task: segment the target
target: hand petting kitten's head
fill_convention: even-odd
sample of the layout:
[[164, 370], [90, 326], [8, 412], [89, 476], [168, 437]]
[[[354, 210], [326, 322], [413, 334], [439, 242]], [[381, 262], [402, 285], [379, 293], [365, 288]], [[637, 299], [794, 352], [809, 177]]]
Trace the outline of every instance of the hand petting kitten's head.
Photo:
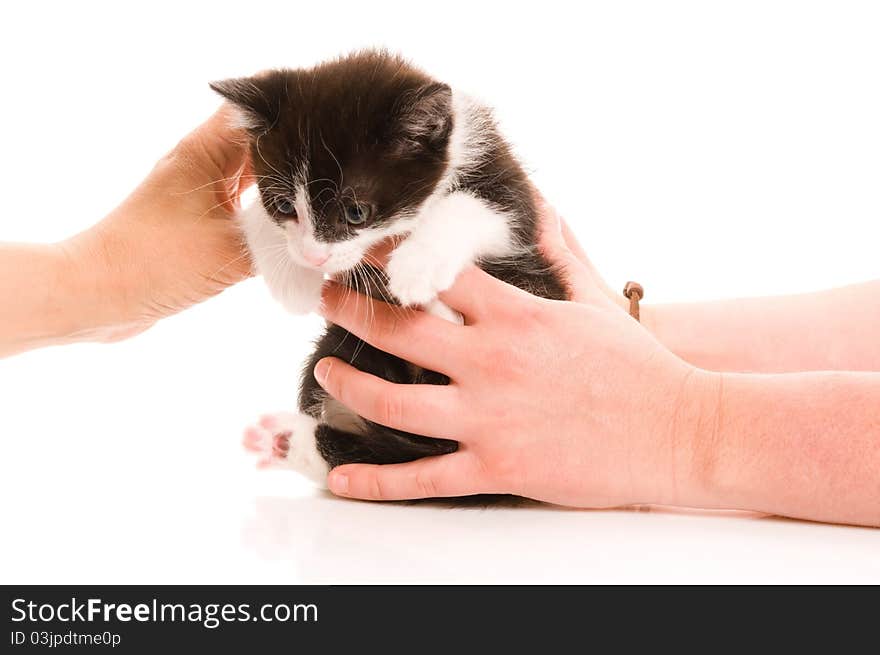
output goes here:
[[407, 233], [417, 209], [434, 191], [446, 175], [453, 118], [452, 91], [394, 55], [368, 50], [305, 70], [271, 70], [252, 77], [216, 82], [210, 86], [238, 108], [251, 139], [251, 157], [267, 228], [286, 238], [286, 254], [295, 264], [331, 275], [349, 270], [364, 258], [367, 251], [387, 237]]

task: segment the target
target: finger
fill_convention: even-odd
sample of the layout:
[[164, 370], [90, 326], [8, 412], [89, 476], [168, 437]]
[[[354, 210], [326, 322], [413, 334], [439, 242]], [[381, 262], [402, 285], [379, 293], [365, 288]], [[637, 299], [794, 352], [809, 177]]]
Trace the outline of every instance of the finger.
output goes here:
[[536, 189], [535, 197], [540, 219], [540, 235], [539, 239], [546, 254], [555, 260], [568, 254], [573, 254], [586, 267], [591, 268], [591, 264], [585, 252], [571, 230], [569, 225], [558, 211]]
[[377, 348], [427, 369], [450, 374], [458, 361], [457, 354], [463, 349], [460, 344], [462, 337], [456, 326], [447, 321], [418, 310], [402, 308], [367, 297], [337, 283], [327, 283], [322, 293], [321, 313], [327, 320], [340, 326]]
[[[540, 225], [539, 244], [544, 254], [551, 262], [568, 270], [576, 275], [570, 275], [569, 286], [574, 287], [585, 277], [593, 277], [586, 265], [585, 258], [578, 257], [569, 247], [565, 235], [568, 228], [556, 210], [542, 199], [539, 209], [540, 215]], [[571, 292], [581, 292], [579, 288], [572, 288]]]
[[447, 385], [413, 384], [396, 384], [362, 371], [337, 358], [324, 358], [318, 362], [314, 370], [315, 378], [324, 390], [342, 404], [364, 418], [384, 426], [426, 436], [458, 440], [464, 426], [463, 415], [459, 406], [457, 388]]
[[234, 121], [236, 110], [228, 103], [223, 103], [211, 116], [187, 135], [183, 140], [197, 145], [199, 149], [207, 155], [213, 165], [226, 176], [232, 176], [240, 167], [246, 157], [248, 140], [246, 131]]
[[563, 255], [567, 248], [563, 236], [561, 216], [556, 211], [554, 207], [548, 203], [541, 197], [537, 203], [537, 207], [539, 220], [539, 242], [542, 248], [548, 256], [555, 258]]
[[457, 452], [452, 454], [426, 458], [402, 464], [380, 465], [352, 464], [335, 467], [328, 476], [328, 486], [333, 493], [342, 496], [367, 500], [382, 500], [386, 501], [429, 498], [465, 496], [486, 492], [475, 458], [471, 453]]
[[570, 252], [571, 252], [586, 266], [592, 268], [592, 265], [584, 250], [576, 238], [570, 227], [563, 217], [559, 216], [559, 220], [563, 242]]
[[[542, 251], [550, 261], [561, 269], [572, 301], [608, 306], [612, 304], [609, 299], [612, 294], [595, 270], [566, 223], [554, 208], [541, 198], [539, 205], [540, 217], [540, 232], [539, 241]], [[572, 243], [575, 249], [570, 247]]]
[[240, 210], [241, 206], [241, 195], [255, 182], [255, 178], [253, 174], [250, 158], [246, 156], [245, 160], [234, 174], [226, 178], [226, 195], [232, 200], [231, 204], [236, 210]]
[[607, 306], [610, 302], [608, 295], [597, 278], [591, 272], [574, 254], [566, 250], [564, 254], [551, 259], [559, 269], [568, 288], [570, 301]]
[[593, 284], [597, 287], [609, 298], [613, 301], [612, 304], [622, 305], [621, 294], [615, 293], [608, 285], [605, 280], [598, 272], [578, 241], [567, 222], [561, 216], [559, 217], [562, 237], [566, 247], [583, 267], [589, 275]]
[[246, 151], [244, 163], [238, 173], [237, 186], [237, 192], [239, 196], [242, 193], [247, 189], [256, 183], [256, 177], [251, 159], [248, 153]]
[[439, 299], [464, 316], [466, 324], [473, 324], [488, 316], [496, 315], [502, 310], [509, 307], [518, 300], [522, 298], [523, 291], [492, 276], [476, 266], [470, 266], [459, 273], [452, 287], [438, 294]]

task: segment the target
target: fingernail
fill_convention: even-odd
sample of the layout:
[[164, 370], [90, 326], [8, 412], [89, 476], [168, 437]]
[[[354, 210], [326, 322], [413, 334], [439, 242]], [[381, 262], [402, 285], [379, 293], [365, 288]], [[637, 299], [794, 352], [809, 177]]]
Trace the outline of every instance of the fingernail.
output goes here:
[[347, 493], [349, 485], [348, 476], [341, 473], [331, 472], [329, 479], [329, 484], [330, 488], [333, 493], [343, 495]]
[[317, 381], [322, 384], [325, 382], [328, 376], [331, 365], [331, 362], [326, 359], [321, 359], [317, 364], [314, 370], [314, 374]]

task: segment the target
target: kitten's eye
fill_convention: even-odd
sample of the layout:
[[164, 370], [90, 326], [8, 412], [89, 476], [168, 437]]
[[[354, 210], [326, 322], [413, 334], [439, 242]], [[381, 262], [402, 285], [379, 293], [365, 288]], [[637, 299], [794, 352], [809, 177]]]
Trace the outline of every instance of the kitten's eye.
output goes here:
[[362, 224], [368, 220], [372, 212], [372, 209], [370, 205], [362, 203], [350, 203], [345, 206], [345, 217], [349, 224], [356, 225]]
[[294, 203], [289, 198], [279, 197], [274, 200], [275, 210], [280, 214], [285, 216], [296, 217], [296, 211]]

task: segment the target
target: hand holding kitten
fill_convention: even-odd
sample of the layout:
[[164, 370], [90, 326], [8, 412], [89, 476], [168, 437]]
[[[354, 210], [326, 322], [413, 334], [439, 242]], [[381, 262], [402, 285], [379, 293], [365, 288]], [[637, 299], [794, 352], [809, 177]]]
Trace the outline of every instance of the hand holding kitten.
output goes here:
[[[340, 303], [338, 286], [325, 290], [325, 315], [372, 344], [450, 376], [449, 386], [396, 385], [362, 372], [335, 358], [320, 360], [315, 374], [325, 391], [370, 420], [418, 433], [456, 440], [462, 445], [453, 453], [395, 465], [350, 464], [334, 468], [328, 476], [328, 487], [338, 495], [374, 501], [504, 492], [574, 507], [609, 507], [641, 503], [750, 510], [820, 521], [878, 526], [876, 482], [878, 455], [876, 426], [880, 424], [880, 373], [852, 371], [809, 371], [779, 375], [710, 372], [682, 360], [625, 313], [551, 208], [544, 207], [543, 246], [550, 259], [563, 268], [574, 302], [549, 301], [525, 293], [472, 267], [440, 298], [464, 315], [465, 326], [457, 326], [419, 311], [405, 317], [378, 303]], [[861, 287], [830, 295], [837, 299], [860, 292]]]
[[378, 347], [451, 377], [450, 386], [395, 385], [362, 372], [335, 358], [323, 359], [315, 373], [328, 393], [370, 420], [404, 430], [460, 441], [462, 447], [455, 453], [404, 464], [380, 466], [352, 465], [338, 467], [328, 476], [330, 489], [343, 496], [384, 500], [491, 493], [508, 493], [576, 507], [607, 507], [646, 502], [675, 504], [697, 493], [696, 426], [713, 419], [715, 378], [674, 357], [621, 309], [551, 206], [543, 204], [542, 245], [551, 260], [563, 269], [575, 303], [541, 299], [498, 281], [473, 266], [462, 274], [450, 290], [439, 295], [442, 300], [465, 317], [463, 328], [422, 313], [403, 315], [382, 304], [340, 302], [341, 288], [332, 285], [325, 292], [325, 316]]
[[458, 452], [409, 463], [383, 466], [349, 465], [338, 467], [329, 475], [330, 489], [344, 496], [385, 500], [484, 493], [508, 493], [569, 506], [608, 507], [634, 503], [678, 503], [697, 494], [699, 461], [697, 426], [713, 421], [717, 380], [712, 374], [699, 371], [669, 353], [646, 331], [596, 288], [583, 287], [584, 303], [561, 302], [536, 298], [473, 268], [463, 273], [450, 291], [439, 294], [442, 300], [466, 318], [462, 328], [420, 312], [404, 317], [378, 302], [343, 303], [340, 289], [333, 285], [325, 291], [326, 317], [379, 348], [451, 377], [449, 386], [396, 385], [359, 371], [338, 359], [323, 359], [315, 372], [325, 391], [369, 420], [403, 430], [460, 442]]

